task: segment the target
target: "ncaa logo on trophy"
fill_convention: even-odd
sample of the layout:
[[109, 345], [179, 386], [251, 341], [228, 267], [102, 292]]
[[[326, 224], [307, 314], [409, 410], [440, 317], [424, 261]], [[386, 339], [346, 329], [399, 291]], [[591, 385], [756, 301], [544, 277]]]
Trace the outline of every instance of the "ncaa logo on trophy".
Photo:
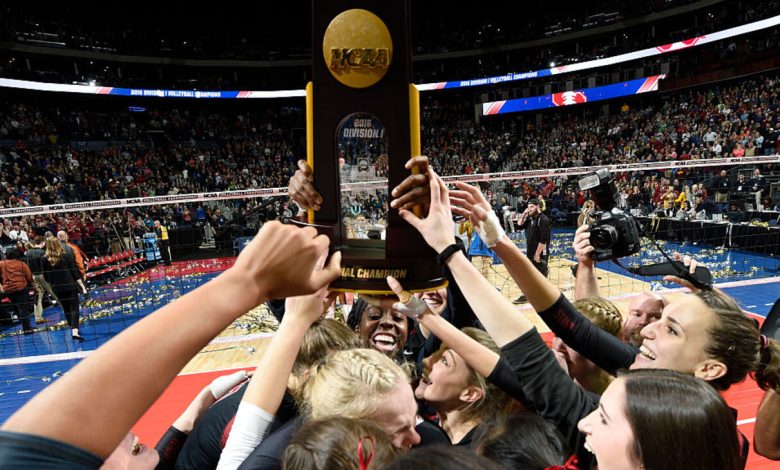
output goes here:
[[409, 0], [379, 1], [336, 0], [327, 2], [312, 0], [313, 51], [323, 51], [313, 55], [312, 81], [307, 85], [307, 160], [313, 171], [314, 184], [324, 199], [318, 211], [309, 211], [308, 222], [330, 238], [332, 251], [342, 252], [342, 276], [330, 286], [335, 290], [376, 294], [391, 293], [386, 281], [386, 276], [395, 276], [408, 290], [423, 291], [444, 286], [446, 282], [433, 252], [418, 233], [391, 208], [388, 187], [393, 188], [411, 174], [404, 166], [411, 157], [420, 153], [419, 94], [411, 79], [410, 10]]

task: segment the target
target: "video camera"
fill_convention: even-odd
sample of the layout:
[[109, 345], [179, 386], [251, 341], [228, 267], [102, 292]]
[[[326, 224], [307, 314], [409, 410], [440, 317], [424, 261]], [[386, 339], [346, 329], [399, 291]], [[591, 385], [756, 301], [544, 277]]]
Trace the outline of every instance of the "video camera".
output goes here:
[[595, 220], [590, 227], [590, 244], [595, 248], [591, 255], [597, 261], [601, 261], [619, 258], [634, 254], [640, 251], [640, 233], [639, 226], [633, 216], [616, 207], [619, 198], [613, 177], [608, 169], [600, 169], [593, 173], [582, 177], [579, 181], [579, 188], [584, 191], [589, 191], [598, 211], [593, 214]]

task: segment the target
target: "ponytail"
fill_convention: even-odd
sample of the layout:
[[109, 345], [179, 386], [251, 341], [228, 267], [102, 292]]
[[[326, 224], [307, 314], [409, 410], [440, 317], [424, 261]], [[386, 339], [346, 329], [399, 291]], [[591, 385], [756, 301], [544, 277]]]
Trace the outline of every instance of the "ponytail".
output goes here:
[[774, 339], [770, 339], [761, 334], [760, 339], [761, 344], [760, 349], [760, 361], [757, 369], [752, 375], [761, 389], [768, 390], [773, 389], [780, 392], [780, 343]]

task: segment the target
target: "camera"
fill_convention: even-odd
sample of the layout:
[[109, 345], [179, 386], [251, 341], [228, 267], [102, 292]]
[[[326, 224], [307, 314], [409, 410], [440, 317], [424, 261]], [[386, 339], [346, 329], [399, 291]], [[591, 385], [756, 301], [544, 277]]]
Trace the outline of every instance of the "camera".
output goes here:
[[600, 169], [593, 173], [582, 177], [579, 181], [579, 188], [584, 191], [589, 191], [597, 209], [593, 216], [595, 220], [590, 226], [590, 244], [595, 248], [591, 254], [596, 261], [601, 261], [619, 258], [637, 253], [640, 249], [640, 233], [639, 226], [633, 216], [616, 207], [619, 198], [613, 177], [608, 169]]

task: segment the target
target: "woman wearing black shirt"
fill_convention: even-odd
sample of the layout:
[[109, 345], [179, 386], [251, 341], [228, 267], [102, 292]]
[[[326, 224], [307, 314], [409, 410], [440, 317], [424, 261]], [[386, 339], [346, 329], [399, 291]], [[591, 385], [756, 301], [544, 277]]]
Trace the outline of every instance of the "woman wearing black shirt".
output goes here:
[[50, 284], [56, 296], [59, 300], [65, 316], [71, 328], [73, 341], [85, 341], [79, 333], [79, 290], [86, 295], [86, 289], [81, 279], [72, 256], [65, 252], [59, 240], [55, 238], [47, 238], [46, 243], [46, 248], [42, 263], [44, 277]]

